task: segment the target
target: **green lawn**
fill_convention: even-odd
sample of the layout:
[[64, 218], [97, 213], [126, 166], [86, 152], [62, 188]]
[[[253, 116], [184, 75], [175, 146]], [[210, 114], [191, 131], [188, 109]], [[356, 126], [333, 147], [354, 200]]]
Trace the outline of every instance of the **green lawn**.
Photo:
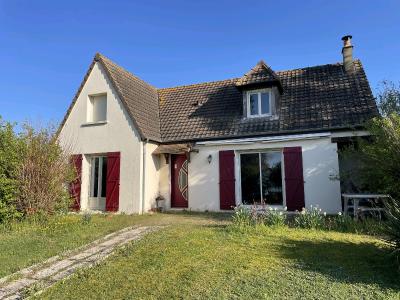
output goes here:
[[83, 224], [81, 215], [69, 215], [63, 217], [57, 218], [45, 225], [36, 225], [31, 222], [14, 223], [11, 230], [0, 230], [0, 277], [10, 274], [20, 269], [42, 261], [50, 257], [81, 246], [114, 231], [139, 223], [144, 223], [148, 221], [155, 222], [162, 220], [158, 215], [152, 216], [129, 216], [123, 215], [117, 216], [107, 215], [109, 216], [97, 215], [93, 216], [91, 221], [87, 224]]
[[184, 299], [270, 299], [274, 298], [295, 299], [400, 299], [400, 277], [386, 246], [376, 238], [360, 235], [284, 228], [272, 229], [256, 229], [243, 233], [232, 230], [224, 219], [221, 223], [216, 215], [169, 215], [157, 216], [152, 220], [147, 218], [145, 222], [170, 223], [176, 224], [148, 236], [140, 241], [132, 243], [96, 267], [78, 272], [70, 278], [57, 284], [40, 295], [40, 299], [169, 299], [173, 298]]

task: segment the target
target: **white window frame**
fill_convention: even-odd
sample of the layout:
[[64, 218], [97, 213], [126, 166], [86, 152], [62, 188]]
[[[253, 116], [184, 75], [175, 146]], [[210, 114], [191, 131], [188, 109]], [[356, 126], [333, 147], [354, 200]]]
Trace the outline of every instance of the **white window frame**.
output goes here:
[[[253, 206], [253, 204], [243, 204], [242, 196], [241, 167], [241, 154], [257, 154], [271, 152], [277, 152], [281, 154], [281, 167], [282, 189], [282, 204], [280, 205], [276, 204], [272, 205], [270, 204], [266, 204], [265, 203], [266, 207], [270, 207], [279, 209], [283, 209], [286, 205], [286, 192], [285, 179], [285, 175], [284, 168], [285, 170], [283, 149], [277, 148], [271, 148], [267, 149], [263, 148], [261, 149], [243, 150], [235, 151], [235, 156], [237, 157], [236, 161], [237, 165], [236, 170], [236, 175], [239, 180], [236, 181], [237, 187], [236, 189], [237, 193], [237, 198], [236, 205], [243, 205], [249, 207]], [[262, 188], [260, 184], [260, 192], [262, 196]], [[261, 164], [261, 161], [259, 157], [259, 164]], [[260, 177], [261, 175], [261, 165], [260, 168]], [[256, 204], [259, 206], [261, 204]]]
[[[259, 117], [272, 116], [272, 101], [274, 101], [274, 99], [273, 94], [271, 89], [258, 89], [260, 90], [255, 90], [247, 91], [246, 99], [247, 111], [247, 117], [250, 118], [255, 118]], [[269, 95], [269, 113], [265, 114], [261, 114], [261, 93], [268, 93]], [[258, 114], [254, 115], [251, 114], [250, 105], [250, 95], [252, 95], [253, 94], [257, 94], [258, 96]]]
[[[90, 178], [89, 195], [89, 199], [93, 200], [95, 199], [99, 200], [107, 198], [106, 197], [102, 197], [102, 183], [103, 175], [106, 176], [106, 174], [102, 174], [103, 168], [103, 159], [107, 156], [103, 155], [94, 155], [90, 157]], [[94, 188], [95, 182], [94, 183], [95, 178], [94, 174], [95, 170], [95, 164], [94, 162], [96, 158], [99, 158], [99, 171], [97, 183], [97, 197], [93, 197], [94, 192]]]
[[[106, 124], [108, 121], [108, 97], [107, 93], [95, 93], [97, 94], [92, 94], [88, 95], [87, 115], [86, 125]], [[96, 98], [101, 97], [104, 96], [106, 100], [105, 115], [105, 119], [103, 120], [99, 120], [95, 121], [94, 118], [94, 109]]]

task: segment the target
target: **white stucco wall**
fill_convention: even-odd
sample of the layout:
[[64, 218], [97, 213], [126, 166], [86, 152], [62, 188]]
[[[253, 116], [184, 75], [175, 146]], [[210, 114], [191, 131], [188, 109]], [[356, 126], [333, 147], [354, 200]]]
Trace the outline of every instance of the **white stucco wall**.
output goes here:
[[[339, 181], [334, 179], [338, 172], [338, 164], [337, 145], [331, 142], [330, 137], [323, 137], [314, 139], [287, 141], [262, 143], [256, 142], [246, 144], [224, 145], [210, 145], [196, 146], [200, 153], [192, 153], [189, 165], [189, 209], [202, 211], [206, 210], [213, 211], [219, 211], [219, 151], [224, 150], [232, 150], [239, 151], [255, 149], [281, 149], [284, 147], [302, 146], [305, 203], [306, 207], [318, 205], [322, 209], [328, 213], [336, 213], [341, 210], [341, 204], [340, 185]], [[160, 170], [160, 193], [167, 198], [168, 207], [170, 207], [170, 168], [162, 160]], [[239, 179], [240, 175], [238, 160], [238, 153], [236, 153], [235, 160], [236, 194], [236, 204], [241, 203], [240, 183]], [[209, 165], [207, 157], [212, 154], [212, 161]]]
[[159, 191], [160, 167], [161, 167], [160, 162], [165, 157], [157, 155], [152, 155], [152, 153], [159, 145], [152, 143], [144, 143], [146, 150], [145, 148], [146, 153], [145, 157], [145, 181], [144, 212], [147, 212], [156, 207], [156, 203], [155, 198], [159, 195]]
[[[121, 152], [120, 173], [119, 211], [127, 213], [139, 213], [141, 210], [141, 198], [142, 194], [140, 174], [142, 146], [138, 133], [134, 127], [126, 111], [111, 85], [100, 65], [96, 63], [69, 116], [59, 135], [60, 142], [74, 154], [84, 154], [82, 169], [81, 208], [85, 210], [88, 206], [89, 184], [89, 166], [88, 157], [92, 154], [105, 154], [108, 152]], [[89, 103], [89, 95], [101, 94], [107, 92], [107, 123], [101, 125], [81, 126], [87, 122], [87, 110]]]
[[[171, 175], [170, 158], [166, 159], [164, 155], [159, 155], [160, 159], [159, 161], [160, 165], [159, 172], [159, 194], [165, 198], [165, 207], [170, 209], [171, 205]], [[168, 164], [167, 162], [168, 159]]]

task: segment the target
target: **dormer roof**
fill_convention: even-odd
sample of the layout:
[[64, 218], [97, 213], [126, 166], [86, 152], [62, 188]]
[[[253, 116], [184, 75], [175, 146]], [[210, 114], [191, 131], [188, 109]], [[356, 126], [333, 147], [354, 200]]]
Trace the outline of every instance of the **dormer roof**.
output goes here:
[[259, 86], [264, 84], [267, 85], [272, 86], [276, 85], [279, 89], [282, 94], [283, 91], [282, 84], [280, 79], [278, 75], [261, 59], [253, 68], [242, 77], [236, 81], [236, 86], [242, 88], [248, 86]]

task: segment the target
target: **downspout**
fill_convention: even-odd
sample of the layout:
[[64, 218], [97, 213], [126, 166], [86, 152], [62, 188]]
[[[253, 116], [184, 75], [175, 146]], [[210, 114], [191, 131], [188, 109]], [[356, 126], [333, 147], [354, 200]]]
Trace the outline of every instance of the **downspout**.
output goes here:
[[145, 191], [146, 173], [146, 146], [148, 142], [148, 139], [147, 139], [142, 143], [143, 147], [142, 152], [143, 156], [142, 158], [143, 162], [142, 164], [143, 168], [142, 173], [142, 197], [141, 210], [141, 214], [144, 214], [145, 210]]

